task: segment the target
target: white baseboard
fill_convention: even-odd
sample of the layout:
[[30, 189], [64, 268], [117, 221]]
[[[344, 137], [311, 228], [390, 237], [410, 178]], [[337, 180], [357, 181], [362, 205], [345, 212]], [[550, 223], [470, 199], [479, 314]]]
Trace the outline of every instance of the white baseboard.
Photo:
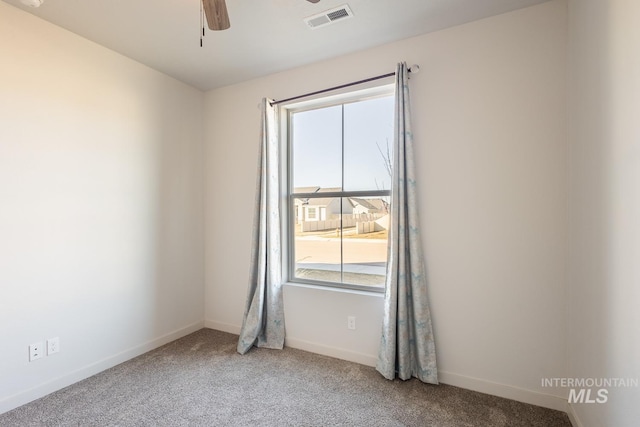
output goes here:
[[370, 355], [334, 347], [324, 345], [306, 341], [295, 338], [286, 337], [285, 340], [285, 346], [323, 355], [328, 356], [369, 366], [375, 367], [377, 361], [376, 357]]
[[569, 417], [571, 423], [573, 427], [584, 427], [584, 424], [583, 424], [575, 411], [575, 408], [569, 403], [567, 403], [566, 411]]
[[[375, 366], [377, 359], [373, 356], [339, 348], [328, 346], [290, 337], [285, 337], [285, 346], [315, 353], [353, 362], [369, 366]], [[208, 328], [230, 333], [237, 335], [240, 333], [241, 326], [224, 323], [212, 320], [205, 320], [205, 327]]]
[[234, 325], [220, 322], [212, 320], [205, 320], [203, 325], [207, 328], [217, 330], [237, 335], [239, 335], [241, 328], [241, 326]]
[[439, 381], [443, 383], [487, 394], [505, 398], [543, 407], [560, 411], [567, 412], [567, 399], [559, 396], [547, 394], [498, 383], [448, 372], [439, 371]]
[[204, 327], [204, 322], [200, 321], [174, 331], [134, 347], [85, 366], [29, 389], [18, 393], [0, 400], [0, 414], [4, 413], [37, 399], [94, 375], [105, 370], [180, 338], [196, 331]]

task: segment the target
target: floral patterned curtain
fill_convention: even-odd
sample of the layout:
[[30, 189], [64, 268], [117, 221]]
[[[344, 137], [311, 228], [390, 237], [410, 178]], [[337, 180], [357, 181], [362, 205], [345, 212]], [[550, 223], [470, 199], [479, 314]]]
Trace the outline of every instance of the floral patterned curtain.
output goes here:
[[413, 135], [411, 131], [408, 78], [408, 69], [406, 63], [399, 63], [396, 72], [396, 99], [393, 171], [391, 198], [391, 211], [383, 324], [378, 360], [376, 368], [386, 379], [393, 379], [397, 376], [404, 380], [416, 377], [424, 382], [438, 384], [434, 338], [427, 295], [427, 280], [422, 249], [418, 216], [415, 171], [413, 160]]
[[277, 132], [277, 110], [271, 106], [270, 101], [265, 98], [262, 102], [262, 126], [260, 140], [260, 150], [256, 196], [256, 213], [253, 226], [253, 239], [251, 259], [251, 270], [248, 294], [243, 323], [237, 347], [239, 353], [244, 354], [254, 345], [267, 348], [282, 349], [284, 344], [284, 317], [281, 274], [281, 254], [280, 235], [281, 231], [279, 194], [280, 190], [279, 159], [279, 144]]

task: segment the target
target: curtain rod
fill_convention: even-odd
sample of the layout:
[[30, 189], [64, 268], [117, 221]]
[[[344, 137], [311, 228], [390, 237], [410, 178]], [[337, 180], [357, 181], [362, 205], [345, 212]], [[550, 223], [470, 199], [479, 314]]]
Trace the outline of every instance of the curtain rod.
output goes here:
[[[357, 81], [321, 90], [316, 91], [281, 100], [274, 101], [270, 102], [271, 106], [286, 102], [332, 91], [369, 82], [393, 76], [397, 73], [392, 72], [386, 74], [380, 75]], [[419, 70], [419, 66], [414, 64], [407, 70], [411, 73], [417, 73]]]

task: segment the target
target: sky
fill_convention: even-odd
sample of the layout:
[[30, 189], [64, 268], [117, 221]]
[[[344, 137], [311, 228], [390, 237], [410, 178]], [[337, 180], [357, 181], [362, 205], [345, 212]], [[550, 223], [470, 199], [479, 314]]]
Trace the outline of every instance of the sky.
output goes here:
[[[384, 157], [380, 152], [378, 146], [385, 152], [392, 147], [393, 132], [394, 96], [387, 96], [344, 105], [344, 191], [385, 190], [390, 189], [390, 176], [386, 169]], [[329, 107], [295, 113], [292, 120], [293, 180], [293, 187], [319, 186], [325, 188], [342, 186], [342, 125], [343, 105]]]

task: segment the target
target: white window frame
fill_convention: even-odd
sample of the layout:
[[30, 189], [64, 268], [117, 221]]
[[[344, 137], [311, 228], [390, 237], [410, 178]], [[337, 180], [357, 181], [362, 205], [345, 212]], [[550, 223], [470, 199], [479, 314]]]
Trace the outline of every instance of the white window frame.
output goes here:
[[[282, 240], [282, 276], [285, 283], [295, 285], [318, 287], [324, 289], [344, 290], [368, 293], [379, 295], [385, 292], [384, 286], [378, 287], [363, 285], [334, 282], [328, 282], [295, 277], [295, 262], [292, 258], [294, 254], [295, 220], [293, 200], [292, 182], [293, 168], [291, 160], [291, 142], [290, 137], [291, 115], [295, 113], [337, 105], [358, 102], [393, 95], [395, 88], [393, 84], [386, 84], [355, 91], [348, 91], [334, 95], [289, 104], [279, 105], [281, 157], [281, 177], [283, 184], [281, 194], [281, 224], [283, 232]], [[359, 197], [375, 195], [384, 196], [389, 196], [391, 191], [384, 190], [380, 191], [344, 191], [337, 193], [322, 193], [322, 197]]]

